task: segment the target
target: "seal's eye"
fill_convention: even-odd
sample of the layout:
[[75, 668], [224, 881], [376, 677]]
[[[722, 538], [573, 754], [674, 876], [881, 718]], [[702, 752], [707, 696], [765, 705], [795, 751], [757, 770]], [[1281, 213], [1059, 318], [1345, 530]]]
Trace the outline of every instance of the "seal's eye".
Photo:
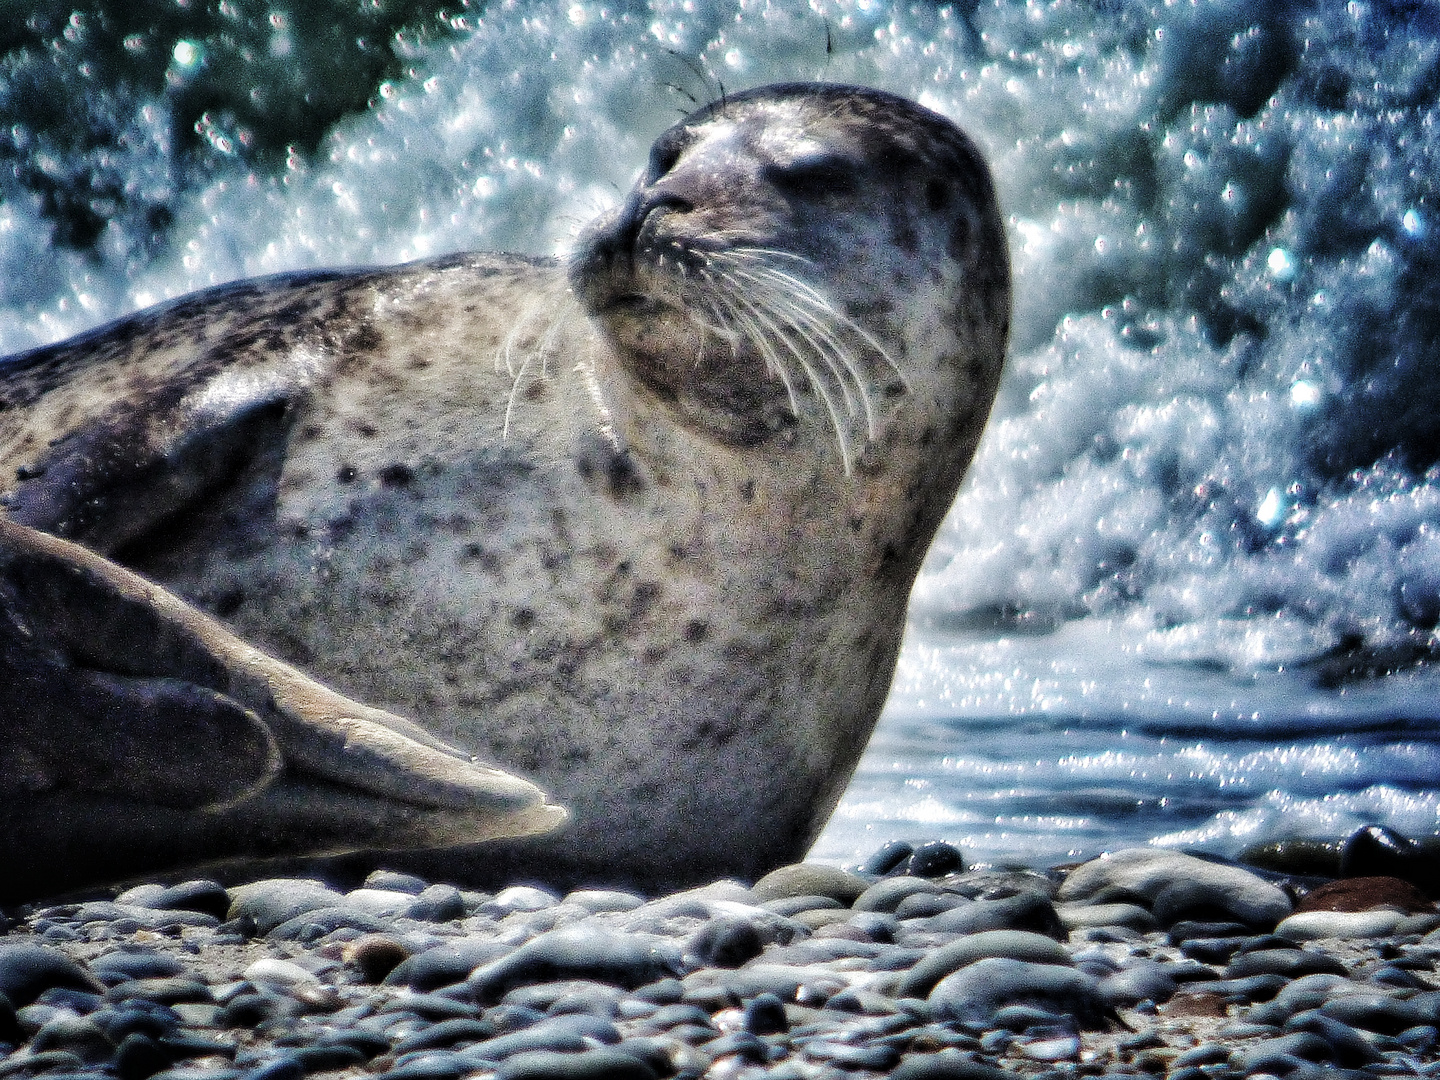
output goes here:
[[857, 188], [861, 167], [858, 162], [840, 155], [816, 155], [801, 158], [785, 164], [770, 164], [764, 171], [765, 179], [783, 193], [791, 197], [814, 198], [853, 193]]

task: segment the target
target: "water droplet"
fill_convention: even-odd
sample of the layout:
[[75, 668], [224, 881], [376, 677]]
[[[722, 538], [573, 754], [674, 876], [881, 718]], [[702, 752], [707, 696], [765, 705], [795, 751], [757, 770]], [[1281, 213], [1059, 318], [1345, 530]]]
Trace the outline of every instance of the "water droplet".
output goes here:
[[1307, 408], [1318, 404], [1321, 398], [1321, 389], [1313, 383], [1304, 380], [1300, 380], [1291, 385], [1290, 396], [1292, 405], [1298, 408]]
[[1279, 282], [1287, 282], [1293, 279], [1296, 273], [1296, 267], [1291, 255], [1285, 248], [1277, 247], [1271, 250], [1267, 258], [1267, 266], [1271, 275]]
[[175, 44], [172, 55], [176, 63], [183, 68], [191, 68], [199, 64], [203, 56], [203, 48], [197, 43], [182, 39]]
[[1281, 518], [1285, 509], [1285, 503], [1281, 491], [1277, 488], [1272, 487], [1264, 497], [1256, 511], [1256, 520], [1261, 524], [1268, 527], [1274, 526]]
[[1412, 208], [1407, 210], [1402, 217], [1401, 224], [1403, 231], [1412, 238], [1419, 239], [1425, 236], [1427, 229], [1425, 220], [1418, 210]]

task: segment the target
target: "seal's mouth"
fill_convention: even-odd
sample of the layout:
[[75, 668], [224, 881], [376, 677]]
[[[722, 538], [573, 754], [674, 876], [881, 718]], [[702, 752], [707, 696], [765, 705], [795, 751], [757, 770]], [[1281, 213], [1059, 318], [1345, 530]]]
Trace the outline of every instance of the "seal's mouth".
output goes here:
[[599, 307], [599, 311], [639, 311], [651, 309], [655, 306], [654, 301], [643, 293], [632, 292], [617, 295], [607, 298]]

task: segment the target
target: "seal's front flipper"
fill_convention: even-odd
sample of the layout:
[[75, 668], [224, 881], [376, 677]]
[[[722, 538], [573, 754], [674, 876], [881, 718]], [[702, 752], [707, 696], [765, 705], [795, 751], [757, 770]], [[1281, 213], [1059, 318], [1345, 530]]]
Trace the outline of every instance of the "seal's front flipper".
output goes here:
[[179, 379], [158, 388], [154, 396], [119, 400], [63, 434], [35, 458], [16, 469], [17, 485], [6, 497], [8, 516], [13, 520], [73, 540], [110, 555], [169, 525], [203, 501], [231, 491], [256, 469], [273, 473], [267, 486], [273, 491], [289, 432], [298, 411], [302, 385], [222, 371], [190, 385]]
[[0, 859], [14, 869], [0, 885], [0, 899], [14, 899], [124, 876], [224, 859], [330, 854], [363, 849], [450, 845], [547, 831], [566, 817], [540, 790], [520, 778], [469, 760], [402, 719], [345, 698], [251, 647], [164, 589], [82, 547], [0, 518], [0, 719], [7, 731], [0, 753]]
[[174, 543], [169, 533], [200, 505], [273, 495], [290, 432], [345, 343], [334, 327], [346, 324], [347, 282], [364, 283], [364, 271], [295, 273], [225, 285], [135, 314], [76, 338], [7, 358], [0, 368], [0, 502], [11, 519], [113, 555], [132, 544]]

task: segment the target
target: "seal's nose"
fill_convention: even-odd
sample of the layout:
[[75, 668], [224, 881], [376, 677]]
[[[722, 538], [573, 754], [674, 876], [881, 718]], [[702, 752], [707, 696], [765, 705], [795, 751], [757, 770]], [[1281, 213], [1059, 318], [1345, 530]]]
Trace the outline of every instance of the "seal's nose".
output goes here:
[[681, 195], [657, 185], [631, 193], [622, 208], [611, 234], [611, 241], [617, 253], [623, 252], [632, 257], [638, 249], [642, 232], [653, 215], [663, 211], [686, 213], [694, 209], [693, 202]]

